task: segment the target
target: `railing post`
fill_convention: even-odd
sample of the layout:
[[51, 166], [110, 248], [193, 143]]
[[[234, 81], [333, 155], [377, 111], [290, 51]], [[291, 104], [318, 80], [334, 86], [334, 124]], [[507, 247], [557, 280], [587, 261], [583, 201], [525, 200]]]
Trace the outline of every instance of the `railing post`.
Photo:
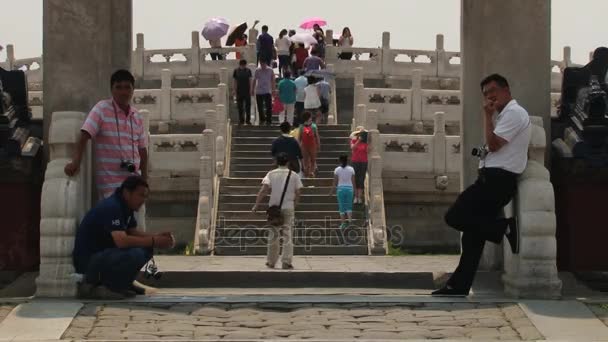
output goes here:
[[167, 122], [171, 122], [172, 101], [173, 103], [171, 86], [172, 78], [172, 73], [170, 69], [163, 69], [161, 72], [161, 97], [160, 95], [161, 106], [160, 121]]
[[357, 67], [356, 69], [355, 67], [354, 88], [354, 97], [353, 110], [356, 109], [359, 104], [361, 104], [365, 103], [363, 98], [364, 88], [364, 71], [363, 67]]
[[382, 37], [382, 46], [381, 59], [379, 60], [381, 67], [381, 73], [386, 77], [390, 77], [393, 73], [394, 57], [391, 52], [390, 43], [390, 32], [383, 32]]
[[562, 66], [563, 64], [562, 70], [567, 67], [571, 66], [572, 65], [571, 54], [571, 47], [569, 46], [565, 46], [563, 49], [563, 55]]
[[211, 163], [210, 172], [211, 176], [211, 180], [209, 184], [203, 184], [208, 187], [203, 189], [201, 186], [201, 191], [207, 191], [210, 197], [215, 194], [212, 193], [213, 185], [212, 181], [215, 174], [216, 157], [215, 152], [216, 136], [217, 136], [216, 132], [212, 129], [206, 128], [203, 132], [202, 141], [202, 145], [201, 149], [203, 158], [206, 156], [210, 158]]
[[325, 32], [325, 37], [324, 37], [326, 45], [329, 46], [333, 46], [333, 35], [334, 37], [333, 30], [331, 29], [327, 29]]
[[358, 104], [356, 108], [355, 115], [355, 127], [353, 127], [353, 129], [357, 127], [358, 126], [364, 126], [364, 128], [366, 124], [367, 110], [367, 106], [364, 104]]
[[217, 132], [218, 121], [217, 118], [217, 114], [216, 110], [215, 110], [210, 109], [205, 111], [204, 120], [205, 124], [205, 128], [208, 129], [212, 130], [213, 132]]
[[444, 176], [447, 172], [447, 148], [446, 144], [445, 121], [445, 112], [438, 112], [434, 114], [434, 123], [433, 146], [433, 168], [435, 176]]
[[[334, 124], [334, 125], [338, 124], [337, 100], [336, 93], [336, 82], [334, 77], [329, 77], [329, 82], [331, 90], [330, 99], [330, 107], [328, 121], [329, 124]], [[327, 64], [326, 68], [328, 72], [333, 74], [335, 70], [334, 64]]]
[[412, 120], [417, 121], [415, 120], [422, 121], [422, 71], [418, 69], [414, 70], [413, 69], [412, 82]]
[[145, 61], [145, 57], [144, 50], [145, 52], [144, 41], [144, 33], [137, 33], [136, 38], [136, 48], [133, 54], [132, 59], [132, 69], [135, 77], [140, 85], [144, 78], [145, 67], [144, 69]]
[[377, 130], [378, 128], [378, 111], [375, 109], [369, 109], [367, 112], [365, 124], [365, 128], [369, 130]]
[[211, 157], [207, 155], [203, 155], [200, 159], [199, 193], [198, 211], [196, 229], [194, 238], [196, 251], [201, 252], [205, 254], [209, 252], [210, 238], [210, 227], [212, 220], [212, 197], [213, 177], [214, 179], [212, 161]]
[[200, 39], [198, 31], [191, 31], [191, 60], [189, 61], [191, 65], [191, 75], [198, 77], [200, 73]]
[[15, 62], [15, 54], [14, 45], [12, 44], [8, 44], [6, 48], [7, 58], [8, 66], [9, 70], [13, 70]]
[[229, 113], [230, 95], [228, 89], [228, 85], [225, 83], [221, 83], [219, 84], [218, 85], [218, 99], [217, 104], [220, 104], [225, 106], [225, 111], [227, 116], [228, 115], [229, 117]]
[[444, 48], [444, 34], [436, 34], [436, 49], [437, 61], [436, 66], [437, 64], [436, 77], [447, 77], [447, 73], [446, 70], [450, 62], [447, 59], [446, 52]]
[[258, 33], [259, 32], [255, 29], [249, 29], [248, 42], [248, 44], [255, 45], [256, 45]]

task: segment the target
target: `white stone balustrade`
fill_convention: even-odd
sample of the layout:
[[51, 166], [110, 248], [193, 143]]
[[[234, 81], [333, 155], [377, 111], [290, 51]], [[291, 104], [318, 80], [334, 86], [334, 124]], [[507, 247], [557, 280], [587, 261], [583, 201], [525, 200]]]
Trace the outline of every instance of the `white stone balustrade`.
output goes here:
[[506, 293], [516, 297], [545, 298], [555, 298], [561, 296], [562, 283], [558, 276], [556, 264], [557, 247], [556, 242], [556, 223], [554, 194], [548, 170], [544, 167], [545, 145], [545, 132], [542, 126], [542, 117], [531, 117], [533, 121], [532, 137], [529, 151], [530, 156], [527, 167], [523, 174], [519, 177], [517, 194], [514, 200], [514, 207], [520, 233], [520, 248], [518, 254], [512, 254], [507, 242], [503, 242], [504, 266], [504, 273], [502, 277]]
[[28, 91], [28, 102], [31, 109], [32, 114], [32, 118], [42, 120], [43, 118], [43, 102], [44, 100], [42, 91]]
[[[361, 76], [355, 78], [354, 98], [355, 118], [358, 114], [358, 105], [365, 105], [367, 109], [374, 109], [379, 113], [378, 122], [381, 126], [385, 124], [394, 125], [404, 125], [410, 123], [418, 123], [422, 121], [432, 121], [436, 112], [443, 112], [445, 120], [449, 125], [460, 122], [462, 115], [462, 99], [460, 90], [422, 89], [422, 70], [414, 70], [412, 74], [412, 88], [408, 89], [382, 88], [364, 88], [362, 83], [358, 83]], [[552, 116], [556, 118], [561, 94], [552, 92]], [[358, 75], [363, 74], [363, 70], [358, 69]]]
[[79, 173], [73, 177], [68, 177], [64, 172], [65, 165], [70, 161], [79, 140], [80, 130], [85, 118], [85, 114], [78, 112], [55, 112], [50, 127], [49, 140], [47, 144], [50, 148], [50, 160], [46, 170], [41, 199], [40, 246], [40, 272], [36, 281], [38, 297], [73, 297], [76, 293], [76, 283], [72, 258], [72, 253], [77, 226], [91, 205], [92, 174], [90, 142], [86, 149]]
[[[382, 47], [377, 48], [357, 47], [336, 47], [328, 43], [326, 53], [326, 63], [334, 65], [335, 73], [341, 77], [354, 75], [356, 67], [365, 67], [365, 77], [378, 78], [392, 76], [410, 77], [414, 70], [421, 70], [424, 77], [439, 78], [459, 78], [461, 70], [460, 63], [461, 52], [444, 51], [444, 37], [441, 33], [436, 36], [436, 50], [394, 49], [390, 48], [390, 33], [384, 32], [382, 38]], [[162, 69], [170, 69], [175, 77], [183, 78], [211, 74], [218, 74], [222, 68], [232, 69], [238, 67], [237, 52], [249, 61], [255, 61], [255, 42], [258, 31], [249, 32], [255, 36], [249, 36], [249, 45], [240, 47], [201, 48], [199, 32], [191, 32], [191, 48], [145, 50], [143, 33], [137, 34], [136, 45], [132, 55], [132, 70], [137, 79], [160, 79]], [[8, 44], [7, 49], [7, 60], [0, 64], [5, 69], [23, 68], [26, 72], [29, 83], [42, 84], [42, 57], [15, 59], [14, 45]], [[571, 61], [571, 47], [564, 47], [562, 60], [551, 61], [552, 73], [552, 88], [555, 92], [560, 89], [563, 69], [570, 66], [579, 66]], [[220, 53], [226, 59], [214, 62], [208, 55], [213, 52]], [[344, 60], [337, 58], [343, 52], [353, 53], [352, 60]], [[426, 57], [427, 61], [422, 61], [419, 57]], [[406, 56], [404, 61], [400, 56]]]
[[172, 75], [170, 70], [164, 69], [162, 73], [161, 89], [136, 89], [134, 94], [133, 101], [136, 108], [150, 111], [150, 122], [155, 125], [159, 122], [170, 122], [182, 124], [204, 124], [204, 119], [202, 113], [208, 110], [215, 110], [218, 105], [227, 105], [227, 96], [221, 95], [226, 92], [225, 86], [219, 85], [218, 88], [171, 88], [171, 83]]
[[202, 134], [154, 134], [150, 135], [149, 154], [149, 175], [155, 177], [199, 177], [200, 171], [200, 158], [203, 152], [201, 144]]

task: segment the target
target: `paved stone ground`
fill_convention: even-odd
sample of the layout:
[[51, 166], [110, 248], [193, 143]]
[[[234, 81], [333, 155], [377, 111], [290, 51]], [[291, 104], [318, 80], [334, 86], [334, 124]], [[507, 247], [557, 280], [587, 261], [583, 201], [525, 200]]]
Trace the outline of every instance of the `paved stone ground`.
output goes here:
[[598, 319], [608, 326], [608, 304], [587, 304], [588, 308], [596, 315]]
[[12, 304], [0, 304], [0, 322], [2, 322], [6, 317], [13, 309], [16, 305]]
[[211, 304], [182, 303], [178, 304], [100, 304], [90, 303], [84, 306], [62, 338], [67, 339], [211, 339], [215, 340], [268, 339], [427, 339], [527, 340], [544, 339], [517, 304], [438, 303], [386, 304], [279, 304], [275, 303]]

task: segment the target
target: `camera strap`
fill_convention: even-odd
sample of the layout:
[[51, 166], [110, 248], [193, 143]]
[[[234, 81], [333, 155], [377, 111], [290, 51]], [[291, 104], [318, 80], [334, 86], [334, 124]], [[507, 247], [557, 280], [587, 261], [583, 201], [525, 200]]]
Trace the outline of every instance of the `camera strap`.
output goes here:
[[[123, 145], [121, 143], [121, 137], [119, 128], [118, 111], [115, 103], [113, 99], [112, 98], [112, 103], [115, 115], [116, 128], [118, 139], [119, 147], [120, 151], [124, 151]], [[129, 120], [131, 132], [132, 155], [132, 159], [131, 162], [135, 163], [135, 145], [133, 141], [133, 126], [132, 117], [128, 114], [130, 113], [125, 113]]]

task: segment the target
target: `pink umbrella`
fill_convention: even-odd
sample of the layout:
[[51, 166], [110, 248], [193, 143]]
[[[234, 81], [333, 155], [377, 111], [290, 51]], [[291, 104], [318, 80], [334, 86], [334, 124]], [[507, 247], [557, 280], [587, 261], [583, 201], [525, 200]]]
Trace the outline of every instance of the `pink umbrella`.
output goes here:
[[202, 31], [202, 35], [205, 39], [210, 40], [215, 40], [219, 39], [228, 33], [229, 25], [226, 19], [220, 17], [212, 18], [206, 22]]
[[300, 28], [305, 29], [312, 29], [315, 24], [317, 24], [322, 27], [327, 25], [327, 21], [319, 17], [312, 17], [306, 19], [300, 24]]

